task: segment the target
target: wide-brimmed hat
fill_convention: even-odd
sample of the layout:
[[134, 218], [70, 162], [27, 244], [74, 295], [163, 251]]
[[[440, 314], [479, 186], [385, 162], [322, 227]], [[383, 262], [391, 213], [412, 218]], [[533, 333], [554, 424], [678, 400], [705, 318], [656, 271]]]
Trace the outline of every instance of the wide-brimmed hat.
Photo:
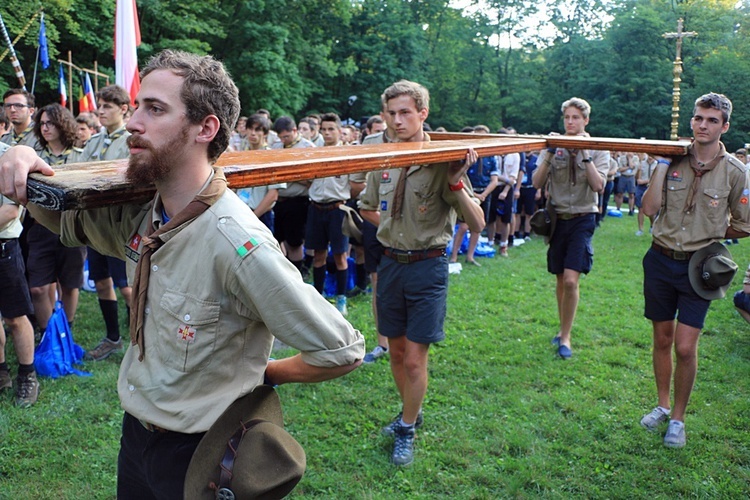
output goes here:
[[342, 231], [345, 235], [355, 239], [358, 243], [362, 243], [362, 231], [363, 219], [355, 209], [344, 204], [340, 204], [338, 208], [344, 212], [345, 216], [342, 222]]
[[543, 208], [536, 211], [532, 216], [530, 220], [530, 227], [534, 233], [545, 237], [545, 242], [549, 242], [549, 240], [553, 235], [556, 225], [557, 215], [554, 209]]
[[738, 268], [727, 248], [719, 242], [715, 242], [693, 253], [689, 262], [689, 278], [693, 289], [698, 295], [707, 300], [713, 300], [723, 298]]
[[[275, 499], [282, 498], [292, 491], [303, 475], [306, 467], [306, 457], [304, 451], [297, 441], [283, 429], [282, 411], [278, 396], [272, 387], [264, 385], [257, 387], [250, 393], [234, 402], [211, 427], [201, 440], [194, 453], [187, 470], [185, 485], [185, 499], [190, 500], [201, 500], [218, 499], [224, 500], [265, 499]], [[227, 468], [228, 472], [223, 470], [222, 466]]]

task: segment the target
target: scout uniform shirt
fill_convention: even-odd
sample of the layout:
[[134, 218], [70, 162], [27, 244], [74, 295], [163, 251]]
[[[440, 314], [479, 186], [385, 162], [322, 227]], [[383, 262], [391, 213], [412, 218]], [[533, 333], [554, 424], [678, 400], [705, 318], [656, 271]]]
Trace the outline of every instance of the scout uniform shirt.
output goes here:
[[[454, 227], [460, 210], [456, 192], [449, 190], [448, 177], [448, 163], [434, 164], [409, 167], [407, 173], [401, 168], [370, 172], [367, 178], [367, 189], [363, 195], [360, 209], [365, 210], [380, 211], [380, 221], [377, 233], [378, 240], [386, 247], [406, 251], [445, 248], [452, 238]], [[407, 174], [405, 194], [402, 207], [402, 216], [394, 221], [390, 213], [399, 175]], [[475, 203], [479, 204], [479, 200], [474, 196], [472, 187], [468, 177], [463, 175], [464, 188]], [[430, 138], [425, 134], [427, 143]]]
[[[575, 157], [571, 159], [571, 153], [568, 149], [557, 148], [554, 155], [545, 149], [541, 154], [539, 164], [543, 161], [550, 161], [549, 174], [548, 172], [550, 201], [557, 213], [566, 214], [598, 213], [598, 193], [591, 189], [586, 176], [586, 165], [581, 161], [584, 159], [580, 151], [576, 153]], [[592, 151], [592, 160], [602, 179], [606, 181], [609, 168], [610, 155], [608, 151]], [[574, 176], [570, 175], [574, 170]]]
[[[329, 177], [313, 179], [309, 188], [309, 196], [311, 201], [322, 204], [348, 200], [351, 196], [350, 178], [349, 174]], [[340, 141], [336, 146], [341, 146], [343, 145]]]
[[[4, 240], [9, 239], [17, 239], [20, 235], [22, 231], [22, 224], [20, 220], [23, 212], [23, 208], [20, 208], [18, 217], [11, 221], [3, 227], [0, 227], [0, 239]], [[16, 202], [0, 194], [0, 206], [7, 205], [18, 205]], [[0, 143], [0, 158], [10, 147], [4, 143]]]
[[686, 210], [686, 202], [695, 177], [689, 158], [693, 150], [691, 145], [688, 150], [688, 155], [676, 158], [668, 168], [665, 177], [661, 209], [653, 225], [653, 241], [660, 246], [678, 251], [694, 252], [716, 241], [723, 240], [728, 226], [738, 231], [750, 233], [750, 174], [741, 162], [726, 152], [724, 145], [720, 143], [721, 148], [718, 156], [723, 158], [713, 169], [702, 175], [698, 192], [694, 196], [694, 210], [690, 211]]
[[[279, 198], [287, 198], [304, 196], [308, 196], [308, 185], [304, 183], [294, 182], [289, 182], [285, 189], [279, 189]], [[279, 141], [272, 144], [270, 148], [274, 150], [279, 149], [304, 148], [315, 147], [313, 143], [298, 134], [297, 136], [297, 140], [289, 146], [284, 146], [283, 142]]]
[[82, 161], [83, 150], [79, 148], [73, 147], [66, 148], [63, 152], [56, 156], [49, 148], [49, 146], [45, 146], [43, 150], [39, 154], [40, 158], [52, 167], [58, 166], [69, 163], [74, 163]]
[[[137, 418], [166, 429], [186, 433], [205, 432], [232, 402], [262, 384], [274, 337], [300, 351], [305, 362], [315, 366], [329, 367], [350, 364], [364, 356], [364, 338], [314, 288], [303, 283], [298, 270], [283, 255], [272, 234], [231, 190], [227, 189], [217, 202], [193, 220], [162, 235], [163, 245], [152, 254], [144, 318], [144, 360], [139, 362], [139, 347], [130, 345], [121, 364], [118, 391], [123, 409]], [[151, 204], [115, 206], [92, 210], [63, 212], [61, 223], [61, 240], [68, 246], [88, 244], [101, 253], [125, 259], [130, 282], [143, 247], [141, 238], [148, 224], [161, 225], [163, 207], [158, 194]]]
[[102, 127], [100, 132], [92, 136], [87, 143], [79, 161], [95, 161], [112, 160], [128, 158], [129, 154], [129, 148], [127, 144], [127, 139], [130, 135], [124, 126], [109, 135], [106, 128]]
[[31, 147], [39, 153], [42, 149], [37, 137], [34, 132], [34, 122], [31, 122], [25, 130], [17, 135], [13, 127], [7, 132], [0, 137], [0, 142], [9, 146], [24, 145]]

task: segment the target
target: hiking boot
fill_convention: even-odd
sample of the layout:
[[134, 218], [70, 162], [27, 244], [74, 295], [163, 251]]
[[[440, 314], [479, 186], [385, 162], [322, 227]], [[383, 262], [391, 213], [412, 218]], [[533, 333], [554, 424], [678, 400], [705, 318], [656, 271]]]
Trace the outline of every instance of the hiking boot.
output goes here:
[[84, 359], [96, 361], [100, 361], [105, 359], [114, 353], [122, 351], [122, 339], [119, 339], [115, 342], [105, 337], [94, 349], [86, 352]]
[[660, 407], [655, 407], [653, 411], [643, 417], [640, 422], [640, 425], [644, 428], [652, 432], [655, 432], [661, 424], [667, 422], [669, 419], [669, 414], [664, 412]]
[[393, 464], [400, 466], [405, 466], [410, 464], [414, 461], [413, 452], [415, 434], [415, 430], [414, 426], [404, 427], [397, 425], [395, 431], [395, 439], [392, 457]]
[[4, 391], [4, 390], [12, 388], [12, 380], [9, 371], [4, 370], [0, 370], [0, 392]]
[[364, 363], [373, 363], [378, 359], [386, 355], [388, 351], [388, 349], [378, 345], [371, 352], [366, 354], [363, 360]]
[[347, 299], [345, 295], [338, 295], [336, 299], [336, 308], [343, 316], [347, 316], [348, 312], [347, 307]]
[[686, 442], [685, 426], [682, 422], [674, 420], [670, 420], [668, 428], [663, 441], [665, 446], [672, 448], [681, 448], [685, 446]]
[[[396, 429], [401, 427], [400, 422], [403, 415], [403, 410], [395, 418], [392, 422], [384, 427], [381, 431], [383, 435], [392, 436], [396, 435]], [[421, 427], [423, 423], [423, 413], [420, 409], [413, 428], [417, 429]]]
[[18, 375], [16, 379], [16, 405], [23, 408], [27, 408], [35, 404], [38, 398], [39, 384], [34, 371], [26, 375]]

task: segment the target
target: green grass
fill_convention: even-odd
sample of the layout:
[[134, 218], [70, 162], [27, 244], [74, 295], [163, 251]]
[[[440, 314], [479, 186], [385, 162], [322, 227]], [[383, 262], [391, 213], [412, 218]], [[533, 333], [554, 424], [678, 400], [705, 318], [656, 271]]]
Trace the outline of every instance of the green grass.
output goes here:
[[[609, 218], [594, 237], [595, 261], [592, 273], [581, 280], [581, 300], [573, 332], [573, 359], [560, 361], [549, 342], [558, 329], [553, 277], [546, 272], [546, 247], [538, 238], [512, 250], [510, 259], [481, 259], [482, 268], [466, 266], [460, 275], [452, 276], [445, 341], [430, 350], [430, 387], [424, 404], [425, 424], [417, 436], [415, 464], [399, 469], [389, 463], [392, 442], [379, 431], [401, 408], [387, 362], [362, 367], [345, 378], [321, 384], [279, 387], [287, 428], [307, 450], [308, 470], [291, 497], [348, 498], [747, 498], [750, 493], [750, 328], [732, 307], [731, 294], [740, 287], [745, 267], [750, 260], [750, 239], [729, 248], [740, 268], [728, 297], [712, 304], [699, 347], [699, 373], [686, 418], [688, 445], [681, 451], [664, 448], [660, 435], [641, 430], [637, 421], [656, 404], [651, 364], [651, 326], [643, 317], [641, 260], [651, 241], [649, 237], [635, 237], [636, 220], [627, 216], [621, 219]], [[95, 374], [90, 378], [69, 377], [55, 381], [43, 379], [39, 403], [28, 411], [15, 408], [8, 393], [0, 401], [0, 498], [114, 498], [121, 413], [115, 387], [119, 357], [85, 366]], [[91, 348], [102, 336], [101, 320], [93, 295], [84, 294], [74, 334], [78, 343]], [[349, 300], [349, 320], [366, 335], [369, 350], [376, 341], [368, 297]], [[15, 363], [12, 346], [8, 346], [8, 359]]]

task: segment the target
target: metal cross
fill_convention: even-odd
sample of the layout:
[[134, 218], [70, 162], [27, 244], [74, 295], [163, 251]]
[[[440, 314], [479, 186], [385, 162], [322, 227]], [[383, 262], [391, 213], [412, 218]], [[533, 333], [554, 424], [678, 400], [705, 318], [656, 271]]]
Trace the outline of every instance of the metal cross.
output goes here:
[[671, 140], [678, 140], [678, 128], [679, 110], [680, 88], [682, 68], [681, 51], [683, 38], [688, 38], [697, 36], [697, 32], [687, 32], [683, 31], [683, 20], [681, 17], [678, 21], [677, 32], [665, 33], [662, 36], [666, 39], [676, 39], [676, 56], [673, 65], [673, 102], [672, 111], [671, 134], [670, 136]]

